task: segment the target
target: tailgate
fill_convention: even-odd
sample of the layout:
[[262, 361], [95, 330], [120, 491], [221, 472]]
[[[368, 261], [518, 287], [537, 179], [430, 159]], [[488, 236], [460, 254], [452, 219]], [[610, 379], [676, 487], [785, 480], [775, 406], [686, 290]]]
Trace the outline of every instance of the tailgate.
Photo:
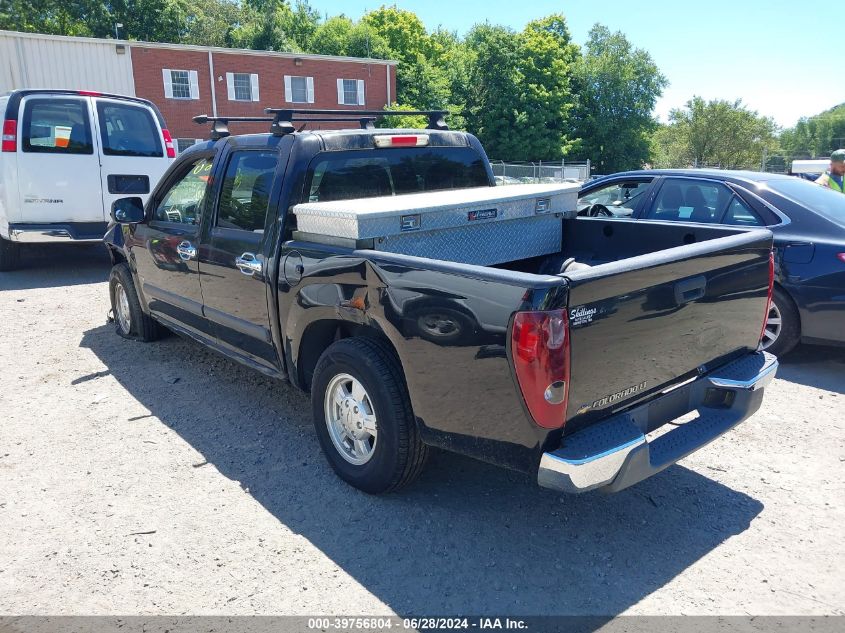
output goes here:
[[571, 336], [571, 378], [566, 430], [567, 435], [694, 375], [701, 369], [711, 368], [757, 347], [767, 302], [772, 234], [767, 230], [755, 230], [625, 259], [565, 275], [571, 284], [568, 306]]

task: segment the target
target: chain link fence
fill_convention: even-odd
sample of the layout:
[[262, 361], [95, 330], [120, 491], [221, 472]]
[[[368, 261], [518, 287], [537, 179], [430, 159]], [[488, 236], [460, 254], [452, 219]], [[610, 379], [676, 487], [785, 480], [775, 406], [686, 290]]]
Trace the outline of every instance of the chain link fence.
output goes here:
[[590, 161], [580, 162], [568, 162], [564, 161], [554, 162], [506, 162], [493, 160], [491, 164], [497, 184], [527, 184], [573, 182], [584, 182], [589, 180], [591, 172]]

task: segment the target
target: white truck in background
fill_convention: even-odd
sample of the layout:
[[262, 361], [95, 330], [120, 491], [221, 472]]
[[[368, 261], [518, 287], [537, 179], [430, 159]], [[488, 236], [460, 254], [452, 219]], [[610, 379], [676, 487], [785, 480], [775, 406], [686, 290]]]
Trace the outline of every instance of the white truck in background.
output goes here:
[[153, 103], [140, 98], [76, 90], [17, 90], [0, 96], [0, 113], [4, 113], [0, 157], [0, 271], [14, 270], [18, 266], [21, 245], [32, 243], [95, 243], [101, 241], [107, 227], [112, 201], [126, 195], [138, 195], [145, 199], [176, 156], [174, 144], [158, 109]]

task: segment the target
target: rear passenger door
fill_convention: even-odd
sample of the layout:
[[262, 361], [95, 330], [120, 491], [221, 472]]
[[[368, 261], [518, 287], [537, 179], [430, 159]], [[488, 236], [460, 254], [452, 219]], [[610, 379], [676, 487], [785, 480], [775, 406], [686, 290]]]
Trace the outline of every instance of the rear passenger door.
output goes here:
[[724, 183], [714, 180], [698, 178], [665, 177], [641, 218], [657, 220], [714, 224], [726, 224], [740, 226], [760, 226], [764, 224], [758, 214], [729, 187]]
[[101, 182], [105, 209], [110, 210], [112, 202], [121, 197], [133, 195], [141, 196], [144, 202], [172, 161], [166, 156], [161, 128], [152, 110], [143, 104], [118, 99], [95, 98], [95, 122], [101, 147]]
[[93, 135], [90, 98], [84, 96], [37, 94], [24, 97], [20, 106], [18, 125], [20, 144], [17, 154], [18, 174], [18, 204], [13, 205], [9, 220], [13, 222], [41, 224], [56, 223], [98, 223], [98, 228], [92, 233], [101, 237], [105, 230], [106, 217], [100, 193], [100, 168]]
[[205, 314], [220, 345], [229, 351], [246, 358], [261, 367], [273, 370], [280, 367], [271, 336], [268, 301], [267, 256], [272, 249], [270, 229], [276, 214], [268, 212], [277, 171], [281, 175], [284, 164], [278, 170], [280, 153], [271, 147], [257, 149], [232, 149], [224, 159], [225, 165], [215, 190], [216, 202], [214, 212], [205, 228], [199, 256], [199, 261]]

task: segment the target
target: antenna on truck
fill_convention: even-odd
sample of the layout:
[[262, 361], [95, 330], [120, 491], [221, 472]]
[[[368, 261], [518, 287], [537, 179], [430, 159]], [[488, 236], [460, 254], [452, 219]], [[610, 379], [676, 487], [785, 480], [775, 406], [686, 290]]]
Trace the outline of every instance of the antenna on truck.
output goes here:
[[[350, 114], [359, 115], [364, 115], [368, 114], [352, 111], [333, 111], [347, 116], [321, 116], [297, 117], [286, 121], [291, 124], [290, 130], [281, 134], [276, 134], [275, 128], [277, 121], [277, 117], [258, 117], [250, 116], [238, 117], [198, 115], [193, 117], [193, 121], [198, 124], [212, 123], [211, 140], [218, 140], [225, 137], [230, 136], [229, 124], [233, 122], [271, 122], [271, 130], [275, 134], [281, 136], [295, 131], [291, 121], [301, 122], [305, 124], [317, 122], [357, 122], [362, 129], [373, 129], [376, 116], [349, 116]], [[327, 111], [302, 110], [301, 113], [316, 114], [321, 114]]]

